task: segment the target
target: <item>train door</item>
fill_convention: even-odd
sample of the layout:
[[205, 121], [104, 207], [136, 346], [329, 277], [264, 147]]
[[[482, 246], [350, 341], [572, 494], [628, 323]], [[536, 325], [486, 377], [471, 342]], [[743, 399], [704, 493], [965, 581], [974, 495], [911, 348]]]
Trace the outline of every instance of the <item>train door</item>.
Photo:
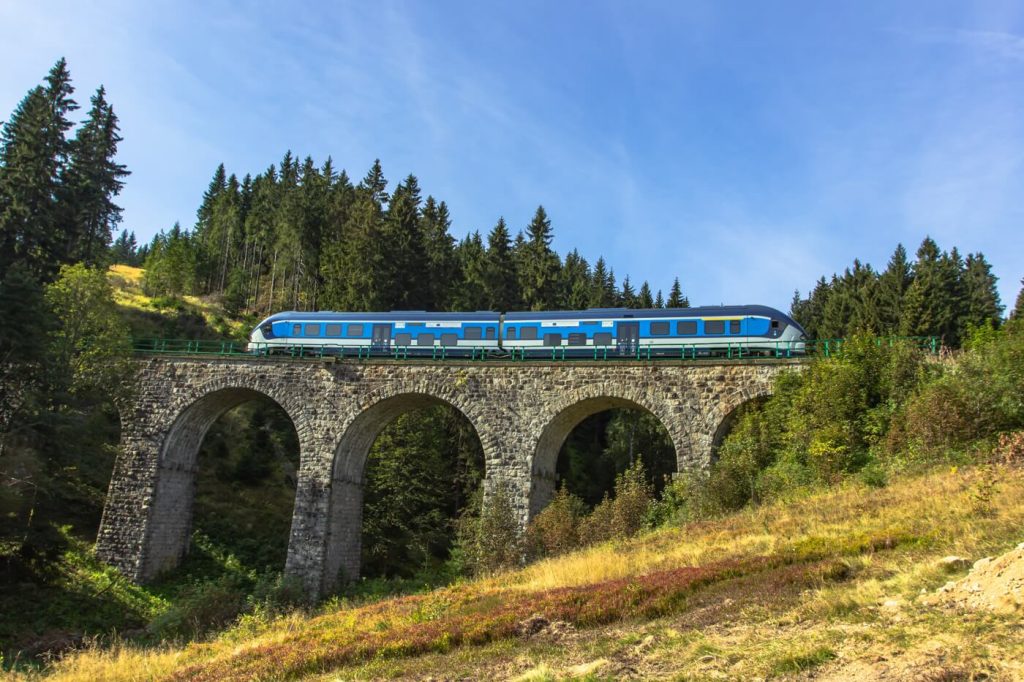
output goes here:
[[617, 346], [618, 353], [621, 355], [634, 355], [639, 345], [639, 322], [618, 322], [616, 326]]
[[389, 351], [391, 343], [391, 332], [392, 328], [391, 324], [374, 324], [372, 328], [371, 350], [378, 351]]

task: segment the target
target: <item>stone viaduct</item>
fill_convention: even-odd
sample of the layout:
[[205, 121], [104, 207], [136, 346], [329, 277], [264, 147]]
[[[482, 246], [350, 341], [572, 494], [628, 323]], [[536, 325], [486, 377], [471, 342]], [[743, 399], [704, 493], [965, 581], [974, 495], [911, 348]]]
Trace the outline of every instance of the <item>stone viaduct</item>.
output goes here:
[[544, 507], [554, 494], [556, 458], [565, 438], [584, 418], [607, 409], [624, 407], [649, 411], [661, 421], [674, 443], [678, 472], [707, 466], [737, 407], [769, 394], [777, 374], [797, 368], [794, 360], [755, 363], [653, 362], [422, 362], [292, 361], [242, 358], [156, 357], [139, 361], [132, 402], [121, 407], [121, 444], [97, 540], [97, 554], [133, 580], [143, 582], [176, 565], [189, 548], [199, 448], [208, 429], [223, 413], [251, 399], [273, 400], [288, 414], [297, 432], [300, 448], [296, 495], [285, 572], [301, 579], [310, 593], [325, 593], [340, 580], [359, 576], [363, 469], [371, 445], [383, 428], [402, 413], [440, 402], [460, 411], [475, 428], [484, 452], [487, 490], [499, 484], [510, 493], [522, 524]]

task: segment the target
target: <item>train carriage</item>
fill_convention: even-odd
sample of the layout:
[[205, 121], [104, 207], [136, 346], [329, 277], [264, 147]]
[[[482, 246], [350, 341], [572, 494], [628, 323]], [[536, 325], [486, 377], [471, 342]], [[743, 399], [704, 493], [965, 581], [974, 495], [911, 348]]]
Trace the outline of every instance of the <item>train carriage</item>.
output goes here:
[[321, 354], [348, 355], [381, 355], [445, 357], [477, 356], [495, 352], [499, 347], [500, 314], [490, 312], [464, 313], [433, 313], [418, 311], [395, 311], [387, 313], [300, 312], [290, 311], [274, 315], [261, 322], [251, 335], [249, 352], [272, 354], [311, 350]]
[[803, 352], [804, 330], [787, 315], [766, 306], [750, 305], [638, 310], [618, 308], [592, 309], [584, 311], [509, 312], [503, 318], [502, 349], [526, 357], [667, 357], [682, 357], [688, 352], [694, 357], [735, 352], [742, 354], [799, 354]]

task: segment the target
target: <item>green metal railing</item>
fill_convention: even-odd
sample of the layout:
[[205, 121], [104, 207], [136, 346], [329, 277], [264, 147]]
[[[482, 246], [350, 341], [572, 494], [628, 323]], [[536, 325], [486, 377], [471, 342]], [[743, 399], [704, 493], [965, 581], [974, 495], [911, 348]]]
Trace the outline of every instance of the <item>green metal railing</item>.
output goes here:
[[[841, 351], [845, 339], [740, 343], [727, 342], [721, 345], [685, 344], [670, 347], [639, 344], [625, 350], [616, 345], [587, 347], [571, 346], [507, 349], [499, 354], [491, 347], [469, 346], [446, 347], [390, 346], [386, 348], [354, 347], [326, 344], [283, 347], [264, 343], [251, 343], [243, 341], [211, 340], [139, 339], [134, 342], [133, 351], [140, 355], [196, 355], [226, 357], [264, 357], [271, 356], [301, 359], [333, 358], [415, 360], [445, 361], [453, 359], [477, 361], [494, 360], [524, 361], [530, 359], [549, 359], [554, 361], [679, 360], [717, 359], [744, 360], [759, 358], [799, 358], [818, 356], [829, 357]], [[911, 343], [923, 350], [937, 355], [940, 348], [939, 337], [878, 337], [875, 344]]]

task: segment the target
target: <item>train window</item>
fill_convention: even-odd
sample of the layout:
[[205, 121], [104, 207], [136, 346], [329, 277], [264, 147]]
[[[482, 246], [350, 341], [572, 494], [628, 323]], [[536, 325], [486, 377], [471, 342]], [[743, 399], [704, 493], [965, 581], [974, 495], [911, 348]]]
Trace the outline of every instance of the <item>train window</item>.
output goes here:
[[449, 347], [458, 345], [458, 335], [454, 333], [443, 333], [441, 336], [441, 345], [444, 346]]
[[652, 335], [669, 335], [669, 322], [652, 322], [650, 327]]
[[321, 324], [305, 324], [304, 335], [308, 337], [316, 337], [320, 336], [321, 328]]
[[516, 327], [508, 327], [506, 330], [506, 339], [516, 339]]
[[342, 326], [339, 324], [326, 324], [326, 331], [325, 335], [329, 337], [340, 337], [342, 333]]
[[292, 336], [300, 336], [301, 334], [301, 324], [293, 324], [292, 327]]
[[495, 340], [497, 331], [493, 326], [488, 326], [485, 331], [486, 339], [491, 340]]
[[705, 334], [724, 334], [725, 328], [724, 321], [720, 320], [707, 320], [704, 324], [704, 330]]
[[587, 343], [587, 337], [585, 333], [570, 333], [568, 336], [568, 345], [573, 346], [585, 346]]
[[736, 320], [732, 320], [729, 324], [729, 334], [740, 334], [740, 321]]
[[407, 346], [411, 345], [411, 334], [407, 333], [399, 333], [395, 335], [394, 340], [395, 345], [400, 346]]
[[772, 320], [771, 323], [771, 328], [774, 329], [778, 329], [779, 327], [779, 321], [777, 320]]
[[594, 346], [608, 346], [612, 345], [612, 334], [609, 332], [599, 332], [594, 334]]
[[681, 321], [677, 323], [677, 327], [676, 331], [677, 335], [685, 336], [688, 335], [697, 335], [697, 323], [694, 321]]
[[416, 337], [418, 346], [433, 346], [435, 341], [435, 336], [431, 333], [421, 333]]
[[523, 340], [536, 340], [538, 337], [538, 333], [537, 328], [533, 327], [522, 327], [520, 331], [520, 338]]
[[364, 333], [364, 324], [349, 324], [347, 328], [347, 337], [362, 337]]
[[407, 322], [406, 325], [408, 327], [422, 327], [426, 326], [424, 322]]
[[478, 326], [470, 326], [463, 329], [465, 339], [470, 340], [478, 340], [482, 338], [482, 328]]
[[548, 346], [558, 346], [562, 345], [562, 335], [555, 333], [550, 333], [544, 335], [543, 345]]

